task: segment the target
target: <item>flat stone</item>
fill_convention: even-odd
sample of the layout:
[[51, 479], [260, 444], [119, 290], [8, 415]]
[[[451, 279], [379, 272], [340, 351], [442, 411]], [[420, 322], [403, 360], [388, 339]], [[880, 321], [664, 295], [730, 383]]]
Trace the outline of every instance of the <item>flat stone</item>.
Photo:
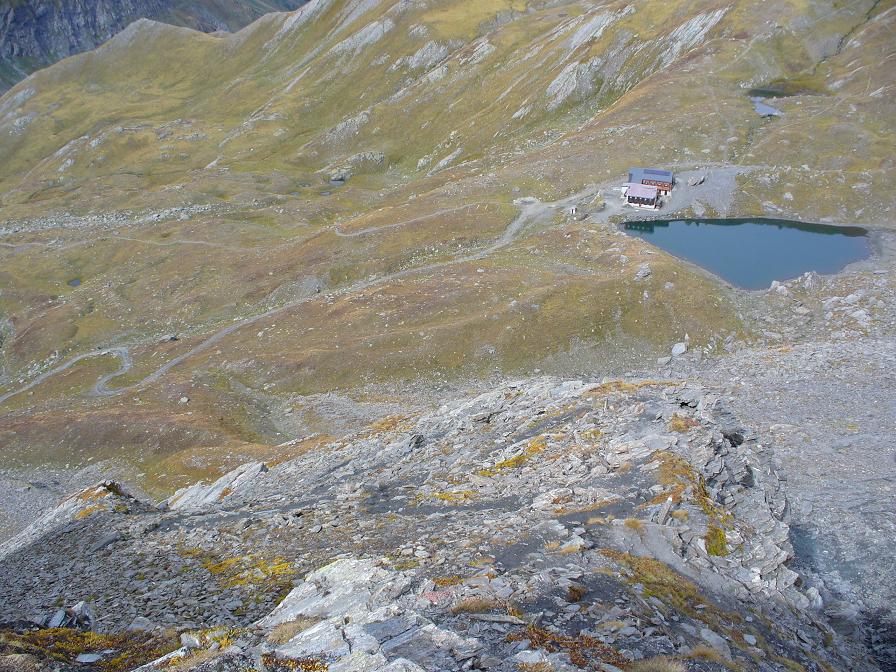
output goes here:
[[714, 631], [706, 627], [702, 627], [699, 632], [701, 639], [721, 654], [727, 659], [731, 660], [731, 651], [729, 645], [723, 637]]
[[52, 616], [47, 624], [47, 628], [57, 628], [61, 626], [64, 621], [66, 617], [66, 613], [64, 609], [59, 609]]
[[180, 641], [182, 646], [188, 649], [195, 649], [200, 648], [201, 644], [200, 640], [195, 635], [187, 633], [180, 634]]
[[122, 534], [116, 531], [107, 534], [102, 537], [89, 548], [90, 552], [95, 553], [124, 538]]
[[85, 664], [98, 662], [103, 658], [103, 654], [93, 653], [82, 653], [77, 656], [75, 660], [79, 663]]
[[126, 629], [130, 631], [150, 631], [154, 629], [155, 625], [150, 619], [142, 616], [136, 616]]

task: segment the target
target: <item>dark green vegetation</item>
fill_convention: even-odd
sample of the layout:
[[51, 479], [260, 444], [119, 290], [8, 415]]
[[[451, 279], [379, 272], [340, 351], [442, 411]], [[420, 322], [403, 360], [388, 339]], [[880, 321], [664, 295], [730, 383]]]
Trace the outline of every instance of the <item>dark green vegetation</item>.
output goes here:
[[[895, 75], [881, 54], [892, 51], [892, 16], [867, 1], [834, 9], [830, 2], [745, 2], [527, 3], [515, 0], [359, 4], [318, 0], [292, 15], [269, 15], [234, 35], [209, 35], [146, 21], [137, 22], [102, 47], [39, 72], [0, 98], [0, 312], [0, 439], [10, 465], [45, 461], [82, 466], [90, 458], [127, 457], [161, 488], [312, 431], [331, 431], [306, 395], [338, 390], [370, 402], [393, 402], [421, 384], [429, 389], [535, 370], [572, 375], [636, 366], [689, 334], [695, 347], [749, 332], [734, 306], [739, 297], [705, 275], [605, 225], [616, 201], [584, 222], [549, 207], [513, 202], [528, 196], [551, 202], [597, 184], [609, 202], [629, 165], [654, 164], [681, 171], [739, 165], [730, 186], [706, 184], [706, 212], [757, 217], [767, 211], [818, 221], [886, 223], [892, 200], [892, 101], [883, 91]], [[770, 120], [755, 115], [743, 82], [766, 83], [809, 75], [830, 90], [780, 99], [786, 117]], [[649, 259], [651, 276], [633, 281], [640, 265]], [[581, 209], [598, 209], [591, 190]]]
[[765, 289], [774, 281], [791, 279], [810, 271], [826, 274], [836, 273], [849, 263], [866, 258], [871, 253], [866, 230], [859, 227], [841, 227], [757, 218], [724, 220], [658, 220], [627, 222], [622, 227], [631, 235], [639, 237], [679, 257], [687, 259], [715, 273], [736, 286], [748, 289]]
[[824, 80], [810, 74], [789, 78], [779, 78], [760, 87], [752, 88], [748, 92], [750, 96], [769, 97], [786, 97], [799, 95], [830, 94]]

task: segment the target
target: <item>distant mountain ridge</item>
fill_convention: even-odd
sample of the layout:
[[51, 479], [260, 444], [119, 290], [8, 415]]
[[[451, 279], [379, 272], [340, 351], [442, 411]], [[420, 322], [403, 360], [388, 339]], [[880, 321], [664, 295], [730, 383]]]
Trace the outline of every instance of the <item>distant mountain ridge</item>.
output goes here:
[[304, 4], [304, 0], [6, 0], [0, 0], [0, 92], [4, 91], [34, 71], [74, 54], [93, 49], [139, 18], [148, 18], [206, 32], [238, 30], [265, 13], [292, 10]]

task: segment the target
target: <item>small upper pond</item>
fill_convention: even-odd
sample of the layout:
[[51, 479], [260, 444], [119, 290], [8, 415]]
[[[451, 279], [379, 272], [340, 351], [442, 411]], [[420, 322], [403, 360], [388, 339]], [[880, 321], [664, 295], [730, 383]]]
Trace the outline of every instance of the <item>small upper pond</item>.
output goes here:
[[720, 276], [733, 285], [747, 289], [765, 289], [775, 280], [781, 281], [799, 276], [809, 271], [825, 274], [836, 273], [848, 264], [869, 257], [871, 248], [864, 228], [811, 224], [782, 220], [758, 219], [718, 219], [633, 221], [624, 223], [623, 228], [628, 233], [641, 238], [681, 258], [686, 259]]
[[754, 109], [760, 116], [764, 117], [781, 116], [783, 113], [779, 109], [768, 104], [760, 97], [751, 97], [751, 103], [753, 101]]

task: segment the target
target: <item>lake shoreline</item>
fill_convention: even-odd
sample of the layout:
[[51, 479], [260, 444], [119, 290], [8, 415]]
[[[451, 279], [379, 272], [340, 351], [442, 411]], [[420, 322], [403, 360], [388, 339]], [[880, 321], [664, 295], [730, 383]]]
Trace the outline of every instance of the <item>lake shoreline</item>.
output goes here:
[[809, 272], [831, 275], [841, 272], [849, 265], [870, 258], [874, 253], [871, 233], [867, 228], [855, 226], [838, 226], [782, 219], [739, 217], [735, 218], [676, 218], [627, 220], [619, 225], [619, 230], [630, 236], [638, 238], [680, 259], [711, 273], [733, 287], [749, 291], [765, 289], [775, 282], [790, 280]]

